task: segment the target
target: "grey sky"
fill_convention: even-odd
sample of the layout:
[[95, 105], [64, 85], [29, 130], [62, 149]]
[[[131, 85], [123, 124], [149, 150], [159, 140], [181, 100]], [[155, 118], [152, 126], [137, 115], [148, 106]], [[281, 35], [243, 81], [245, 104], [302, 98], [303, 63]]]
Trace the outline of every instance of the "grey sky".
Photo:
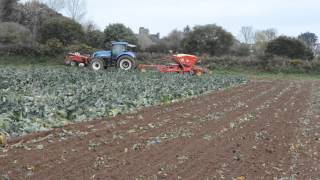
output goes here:
[[256, 29], [276, 28], [280, 34], [284, 34], [296, 36], [302, 32], [310, 31], [317, 33], [320, 37], [320, 4], [320, 0], [228, 0], [138, 0], [87, 0], [87, 9], [88, 13], [87, 18], [93, 20], [102, 30], [107, 24], [119, 22], [123, 23], [131, 28], [136, 32], [140, 26], [149, 28], [152, 33], [160, 32], [162, 37], [174, 29], [181, 29], [187, 25], [198, 25], [215, 23], [230, 31], [236, 36], [242, 26], [252, 26]]

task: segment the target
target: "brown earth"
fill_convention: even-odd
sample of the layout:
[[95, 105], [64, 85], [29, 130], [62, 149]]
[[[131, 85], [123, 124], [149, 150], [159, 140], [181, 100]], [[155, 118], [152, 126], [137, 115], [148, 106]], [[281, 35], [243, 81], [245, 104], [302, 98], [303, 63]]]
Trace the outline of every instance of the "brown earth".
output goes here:
[[273, 180], [300, 179], [320, 179], [320, 81], [300, 81], [260, 80], [251, 82], [245, 85], [168, 105], [158, 106], [144, 109], [135, 114], [123, 115], [102, 120], [72, 125], [48, 132], [29, 135], [19, 139], [11, 140], [9, 147], [0, 151], [0, 178], [19, 179], [51, 179], [55, 180], [62, 179], [155, 179], [235, 179], [239, 180], [250, 179], [269, 179]]

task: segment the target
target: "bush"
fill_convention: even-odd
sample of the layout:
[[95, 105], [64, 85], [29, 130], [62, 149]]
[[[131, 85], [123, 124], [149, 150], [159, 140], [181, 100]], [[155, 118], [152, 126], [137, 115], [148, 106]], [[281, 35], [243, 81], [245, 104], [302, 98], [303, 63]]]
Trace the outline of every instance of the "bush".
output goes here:
[[86, 43], [90, 46], [96, 48], [103, 48], [105, 47], [104, 40], [104, 33], [98, 30], [92, 30], [94, 31], [90, 31], [86, 32]]
[[166, 56], [167, 56], [167, 54], [161, 53], [149, 53], [146, 52], [142, 53], [137, 53], [137, 60], [138, 60], [137, 62], [141, 64], [159, 64], [164, 63], [161, 59]]
[[189, 53], [208, 54], [215, 56], [219, 56], [227, 54], [234, 43], [234, 39], [232, 34], [224, 30], [223, 28], [216, 25], [207, 25], [203, 26], [196, 26], [191, 32], [187, 33], [185, 38], [182, 43], [185, 51]]
[[266, 51], [267, 54], [279, 56], [286, 57], [294, 59], [306, 59], [308, 60], [313, 59], [313, 52], [308, 48], [302, 42], [297, 39], [283, 36], [280, 37], [268, 43]]
[[61, 41], [55, 38], [51, 39], [49, 39], [46, 43], [44, 49], [44, 54], [46, 55], [53, 56], [57, 56], [63, 53], [65, 49], [64, 46]]
[[230, 52], [230, 54], [234, 55], [235, 56], [241, 56], [241, 57], [245, 56], [249, 56], [251, 52], [250, 45], [242, 43], [235, 43]]
[[165, 40], [162, 39], [160, 40], [155, 44], [154, 44], [144, 50], [147, 52], [154, 53], [168, 53], [170, 51], [170, 47], [168, 45]]
[[70, 19], [66, 18], [54, 18], [46, 21], [42, 24], [40, 28], [41, 40], [42, 43], [46, 43], [48, 40], [53, 39], [57, 39], [65, 45], [68, 45], [76, 43], [82, 42], [84, 36], [84, 32], [81, 25], [78, 23]]
[[82, 54], [90, 54], [95, 51], [96, 51], [96, 49], [92, 47], [85, 44], [78, 44], [76, 45], [72, 45], [68, 47], [68, 51], [71, 52], [78, 52]]
[[204, 66], [208, 67], [210, 69], [236, 69], [238, 68], [252, 70], [256, 70], [264, 72], [283, 73], [320, 73], [320, 60], [307, 61], [299, 59], [291, 59], [286, 57], [274, 56], [269, 57], [265, 56], [252, 56], [254, 55], [246, 57], [232, 56], [224, 56], [216, 57], [204, 56], [200, 57]]

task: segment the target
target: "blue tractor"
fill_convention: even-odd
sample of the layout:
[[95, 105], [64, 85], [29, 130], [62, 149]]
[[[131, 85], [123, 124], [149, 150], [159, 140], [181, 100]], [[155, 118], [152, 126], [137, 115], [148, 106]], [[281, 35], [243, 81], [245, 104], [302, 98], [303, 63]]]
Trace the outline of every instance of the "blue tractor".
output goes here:
[[114, 66], [122, 70], [130, 70], [134, 69], [136, 65], [135, 60], [136, 62], [136, 54], [128, 49], [133, 48], [137, 46], [133, 45], [132, 45], [126, 42], [112, 42], [112, 50], [110, 51], [99, 51], [95, 52], [92, 56], [92, 59], [90, 65], [93, 70], [97, 71], [102, 70], [108, 67]]

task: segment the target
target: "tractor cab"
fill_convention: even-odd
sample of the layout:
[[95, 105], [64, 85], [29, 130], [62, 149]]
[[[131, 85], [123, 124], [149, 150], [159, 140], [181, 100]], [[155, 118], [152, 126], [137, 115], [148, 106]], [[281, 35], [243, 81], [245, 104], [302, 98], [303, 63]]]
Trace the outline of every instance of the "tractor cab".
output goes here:
[[132, 45], [126, 42], [112, 42], [112, 51], [111, 49], [112, 58], [116, 58], [120, 55], [125, 52], [130, 52], [130, 48], [133, 48], [137, 46], [133, 45]]
[[111, 50], [107, 51], [98, 51], [94, 53], [92, 57], [91, 66], [93, 70], [100, 70], [105, 68], [106, 67], [111, 66], [115, 66], [123, 70], [130, 70], [134, 68], [135, 68], [135, 64], [136, 56], [134, 52], [129, 50], [137, 46], [133, 45], [132, 45], [126, 42], [112, 42], [112, 46]]

